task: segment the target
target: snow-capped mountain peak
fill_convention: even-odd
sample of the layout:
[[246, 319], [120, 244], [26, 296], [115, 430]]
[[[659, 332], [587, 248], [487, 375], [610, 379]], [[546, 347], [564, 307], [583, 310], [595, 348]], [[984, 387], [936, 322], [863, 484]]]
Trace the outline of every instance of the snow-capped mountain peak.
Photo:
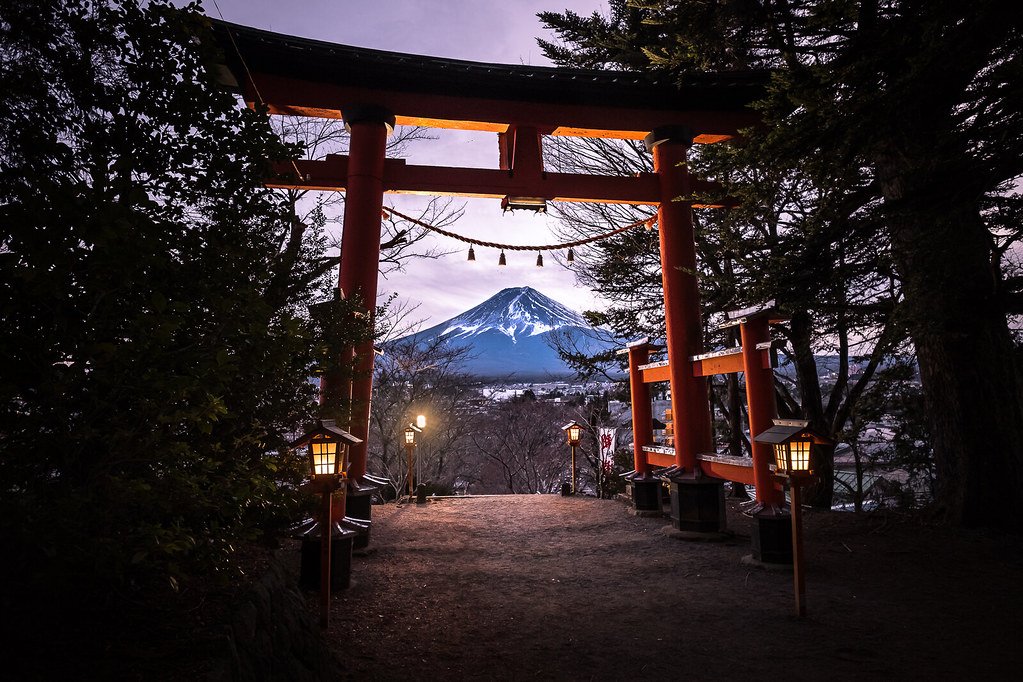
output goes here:
[[536, 336], [567, 326], [588, 327], [586, 320], [579, 314], [530, 287], [505, 288], [489, 299], [465, 312], [423, 333], [447, 338], [464, 340], [492, 331], [503, 334], [514, 341], [522, 337]]
[[606, 349], [606, 343], [594, 336], [592, 328], [581, 315], [530, 287], [517, 287], [502, 290], [482, 303], [442, 323], [399, 340], [423, 344], [440, 339], [443, 343], [470, 349], [470, 355], [464, 362], [464, 371], [483, 377], [535, 377], [565, 376], [572, 373], [556, 350], [550, 333], [556, 331], [575, 341], [583, 352], [595, 352]]

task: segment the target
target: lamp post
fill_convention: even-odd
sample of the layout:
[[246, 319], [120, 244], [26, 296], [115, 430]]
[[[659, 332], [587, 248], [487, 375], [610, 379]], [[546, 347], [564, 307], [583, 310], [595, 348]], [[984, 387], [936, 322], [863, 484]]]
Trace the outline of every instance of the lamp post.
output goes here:
[[404, 430], [406, 453], [407, 451], [407, 489], [410, 499], [413, 494], [413, 454], [415, 446], [415, 434], [417, 429], [410, 425]]
[[775, 475], [789, 482], [792, 542], [793, 574], [796, 612], [797, 617], [805, 617], [805, 579], [803, 567], [803, 553], [801, 487], [813, 480], [812, 457], [815, 445], [830, 443], [830, 439], [808, 428], [809, 422], [804, 420], [787, 420], [775, 419], [773, 427], [755, 437], [755, 442], [772, 444], [775, 461]]
[[[424, 448], [422, 457], [417, 456], [415, 462], [416, 466], [416, 478], [421, 486], [426, 477], [423, 471], [426, 460], [429, 454], [426, 448], [425, 431], [427, 423], [426, 415], [420, 414], [416, 416], [415, 425], [420, 435], [420, 443]], [[418, 456], [418, 444], [417, 446], [417, 454]]]
[[577, 422], [572, 421], [561, 428], [566, 432], [567, 440], [571, 450], [571, 491], [574, 496], [576, 492], [577, 467], [576, 464], [576, 449], [580, 442], [582, 427]]
[[320, 574], [320, 624], [325, 630], [329, 624], [331, 573], [332, 499], [334, 491], [345, 490], [345, 470], [344, 463], [347, 447], [363, 441], [335, 426], [334, 420], [320, 420], [319, 424], [291, 444], [292, 447], [307, 446], [312, 491], [321, 493], [320, 544], [321, 557]]

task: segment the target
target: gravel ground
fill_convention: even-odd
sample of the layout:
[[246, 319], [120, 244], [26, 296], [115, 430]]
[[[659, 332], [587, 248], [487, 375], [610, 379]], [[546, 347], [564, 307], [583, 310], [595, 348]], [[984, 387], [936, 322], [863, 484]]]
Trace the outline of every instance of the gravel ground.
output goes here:
[[745, 566], [740, 559], [750, 552], [750, 520], [729, 500], [729, 527], [735, 537], [722, 542], [688, 542], [671, 537], [669, 519], [634, 517], [621, 502], [588, 498], [533, 495], [443, 499], [419, 505], [374, 506], [370, 550], [354, 558], [352, 588], [335, 595], [329, 637], [352, 680], [463, 679], [500, 680], [553, 679], [611, 680], [673, 678], [702, 679], [985, 679], [1012, 674], [1023, 662], [1019, 641], [1023, 616], [1023, 541], [1018, 537], [950, 530], [897, 514], [806, 513], [807, 619], [794, 619], [791, 574]]

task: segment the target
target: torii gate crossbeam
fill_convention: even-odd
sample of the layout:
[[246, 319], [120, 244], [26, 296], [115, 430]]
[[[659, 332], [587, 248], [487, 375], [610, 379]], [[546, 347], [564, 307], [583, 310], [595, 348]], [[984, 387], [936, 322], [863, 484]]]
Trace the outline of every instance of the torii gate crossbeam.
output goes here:
[[[713, 449], [705, 378], [693, 372], [688, 358], [703, 352], [691, 208], [708, 205], [692, 201], [692, 196], [715, 187], [692, 177], [684, 165], [690, 144], [725, 141], [759, 120], [746, 106], [761, 94], [767, 78], [764, 72], [691, 75], [680, 84], [638, 73], [485, 64], [369, 50], [281, 35], [216, 21], [213, 28], [226, 57], [218, 72], [222, 83], [239, 91], [250, 106], [262, 106], [273, 113], [344, 119], [351, 132], [350, 155], [284, 164], [270, 186], [347, 191], [339, 285], [345, 295], [360, 297], [361, 305], [371, 314], [376, 299], [382, 201], [384, 192], [481, 197], [526, 197], [553, 200], [658, 205], [672, 405], [680, 437], [674, 455], [677, 466], [698, 474], [697, 454]], [[498, 170], [418, 166], [385, 157], [386, 134], [396, 124], [498, 132], [501, 152]], [[654, 157], [655, 172], [631, 177], [608, 177], [544, 172], [542, 160], [542, 134], [645, 140]], [[349, 394], [354, 406], [349, 431], [364, 442], [351, 453], [350, 475], [357, 480], [365, 475], [373, 354], [370, 343], [355, 350], [362, 377], [349, 386], [331, 388]], [[644, 426], [634, 423], [638, 451]]]

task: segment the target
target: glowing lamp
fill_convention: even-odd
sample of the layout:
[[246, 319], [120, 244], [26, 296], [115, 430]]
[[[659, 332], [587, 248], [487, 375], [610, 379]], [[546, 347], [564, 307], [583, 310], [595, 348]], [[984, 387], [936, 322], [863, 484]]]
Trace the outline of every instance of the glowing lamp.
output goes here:
[[832, 440], [808, 428], [809, 422], [804, 420], [779, 420], [773, 420], [774, 426], [754, 438], [755, 442], [772, 445], [775, 459], [775, 471], [777, 475], [785, 477], [812, 477], [812, 455], [816, 445], [831, 444]]
[[415, 435], [416, 429], [410, 426], [404, 430], [405, 438], [405, 445], [414, 445], [415, 441]]
[[343, 467], [345, 450], [348, 446], [361, 443], [362, 440], [337, 427], [334, 420], [321, 420], [312, 429], [291, 443], [292, 447], [306, 447], [311, 477], [315, 480], [322, 480], [335, 478], [344, 473]]
[[338, 441], [321, 436], [317, 436], [309, 443], [309, 451], [311, 459], [312, 471], [313, 476], [333, 475], [339, 473]]
[[420, 430], [426, 427], [427, 420], [425, 415], [419, 414], [416, 419], [416, 425]]
[[573, 421], [561, 428], [566, 432], [568, 443], [569, 445], [576, 446], [580, 443], [582, 427], [578, 423]]

